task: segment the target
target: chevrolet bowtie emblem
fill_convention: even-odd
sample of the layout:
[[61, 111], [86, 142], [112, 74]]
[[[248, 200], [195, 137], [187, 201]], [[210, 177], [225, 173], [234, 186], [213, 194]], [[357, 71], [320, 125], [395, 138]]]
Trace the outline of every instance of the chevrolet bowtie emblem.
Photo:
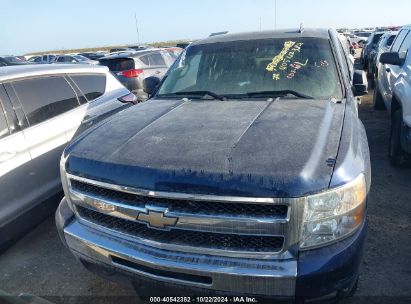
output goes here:
[[147, 223], [149, 227], [159, 228], [163, 229], [169, 226], [174, 226], [179, 218], [164, 216], [164, 213], [150, 210], [149, 209], [148, 213], [140, 213], [136, 219]]

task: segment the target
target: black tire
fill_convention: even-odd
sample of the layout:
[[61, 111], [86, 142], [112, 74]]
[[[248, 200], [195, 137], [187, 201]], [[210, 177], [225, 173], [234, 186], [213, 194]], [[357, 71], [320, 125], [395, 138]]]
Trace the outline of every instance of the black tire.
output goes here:
[[374, 87], [373, 102], [373, 106], [375, 110], [383, 110], [385, 109], [385, 105], [382, 96], [378, 87], [377, 80], [373, 79], [375, 80], [373, 82], [375, 83]]
[[401, 139], [402, 117], [402, 111], [403, 110], [399, 109], [392, 115], [391, 126], [390, 138], [389, 147], [389, 156], [390, 164], [395, 167], [404, 167], [410, 165], [410, 155], [403, 150], [401, 144]]

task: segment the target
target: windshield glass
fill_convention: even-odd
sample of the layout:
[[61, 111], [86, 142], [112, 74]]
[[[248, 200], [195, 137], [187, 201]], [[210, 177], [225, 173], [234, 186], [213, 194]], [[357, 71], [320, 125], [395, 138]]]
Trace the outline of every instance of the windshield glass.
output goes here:
[[358, 32], [356, 35], [360, 37], [369, 37], [371, 34], [371, 32]]
[[9, 56], [4, 58], [9, 62], [13, 63], [17, 63], [22, 62], [22, 60], [16, 57], [12, 56]]
[[81, 55], [74, 55], [73, 57], [80, 61], [86, 61], [89, 60], [85, 57]]
[[189, 46], [184, 52], [178, 61], [173, 66], [158, 92], [157, 96], [168, 95], [184, 92], [212, 92], [222, 96], [255, 94], [259, 92], [280, 92], [291, 91], [314, 98], [325, 99], [332, 97], [338, 98], [342, 97], [341, 87], [332, 51], [328, 40], [316, 38], [268, 39], [245, 41], [238, 41], [204, 44]]
[[378, 43], [381, 38], [381, 36], [384, 34], [375, 34], [372, 40], [373, 45], [374, 44]]

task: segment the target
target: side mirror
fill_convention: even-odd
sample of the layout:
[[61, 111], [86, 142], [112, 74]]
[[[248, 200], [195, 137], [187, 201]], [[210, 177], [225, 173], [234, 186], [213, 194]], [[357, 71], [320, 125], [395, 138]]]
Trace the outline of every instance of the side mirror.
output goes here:
[[403, 64], [403, 60], [400, 57], [398, 52], [384, 52], [386, 53], [382, 53], [379, 60], [381, 64], [388, 64], [400, 66]]
[[145, 78], [143, 81], [144, 91], [150, 96], [152, 96], [156, 91], [160, 83], [160, 78], [153, 76], [152, 76]]
[[361, 70], [355, 70], [354, 73], [353, 78], [354, 96], [359, 96], [366, 95], [368, 92], [368, 82], [367, 77], [365, 71]]

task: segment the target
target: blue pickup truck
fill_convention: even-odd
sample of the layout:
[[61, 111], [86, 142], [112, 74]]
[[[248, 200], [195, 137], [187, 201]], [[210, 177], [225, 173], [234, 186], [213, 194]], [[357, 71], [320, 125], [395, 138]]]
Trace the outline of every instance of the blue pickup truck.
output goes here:
[[216, 35], [193, 43], [187, 47], [161, 81], [153, 76], [145, 80], [146, 91], [152, 96], [149, 101], [119, 113], [83, 134], [64, 150], [61, 160], [61, 174], [65, 195], [56, 213], [56, 222], [61, 239], [74, 255], [90, 270], [112, 280], [132, 283], [140, 295], [242, 295], [296, 300], [315, 299], [331, 296], [344, 297], [355, 293], [367, 227], [367, 195], [371, 186], [369, 148], [364, 128], [358, 117], [357, 97], [368, 91], [364, 72], [355, 71], [334, 30], [292, 30]]

